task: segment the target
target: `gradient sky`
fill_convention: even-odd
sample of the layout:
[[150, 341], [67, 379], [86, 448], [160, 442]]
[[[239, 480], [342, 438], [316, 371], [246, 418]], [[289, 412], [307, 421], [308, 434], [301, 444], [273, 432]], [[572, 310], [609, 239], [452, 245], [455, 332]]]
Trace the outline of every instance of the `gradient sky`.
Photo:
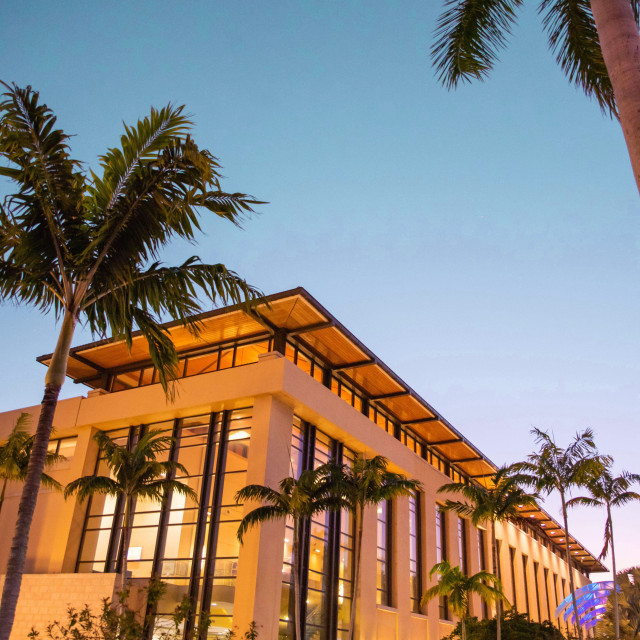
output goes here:
[[[640, 204], [620, 128], [566, 81], [548, 48], [531, 1], [490, 81], [448, 92], [435, 81], [428, 54], [440, 2], [420, 0], [183, 2], [40, 2], [0, 3], [0, 79], [35, 87], [73, 138], [73, 155], [95, 169], [100, 152], [118, 143], [123, 125], [170, 101], [186, 105], [195, 120], [194, 139], [222, 160], [226, 189], [248, 192], [269, 203], [240, 230], [217, 220], [205, 220], [206, 235], [197, 248], [175, 244], [164, 256], [170, 264], [197, 252], [206, 262], [222, 261], [268, 294], [302, 285], [497, 464], [523, 459], [532, 449], [531, 426], [553, 429], [560, 443], [566, 443], [577, 429], [594, 428], [601, 450], [614, 456], [617, 468], [638, 472], [640, 264]], [[39, 403], [45, 370], [34, 358], [54, 349], [56, 333], [54, 318], [6, 304], [0, 308], [2, 356], [0, 411]], [[640, 564], [637, 541], [638, 505], [617, 514], [618, 567]], [[570, 523], [573, 533], [596, 554], [601, 550], [603, 514], [577, 510]], [[69, 398], [87, 391], [68, 382], [61, 395]], [[546, 503], [552, 515], [560, 517], [556, 501]], [[89, 340], [89, 335], [78, 333], [75, 345]]]

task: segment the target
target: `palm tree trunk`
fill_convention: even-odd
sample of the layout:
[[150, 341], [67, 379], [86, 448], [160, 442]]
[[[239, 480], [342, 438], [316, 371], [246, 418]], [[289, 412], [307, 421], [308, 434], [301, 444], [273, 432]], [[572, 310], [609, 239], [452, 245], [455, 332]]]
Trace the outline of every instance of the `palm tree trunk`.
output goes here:
[[562, 509], [565, 533], [565, 553], [569, 576], [569, 582], [572, 599], [574, 618], [574, 623], [579, 640], [583, 640], [582, 628], [579, 623], [577, 601], [575, 594], [575, 590], [571, 559], [569, 541], [569, 536], [567, 510], [564, 493], [561, 493]]
[[8, 480], [5, 478], [3, 482], [2, 492], [0, 494], [0, 514], [1, 512], [5, 497], [5, 493]]
[[[495, 521], [491, 520], [491, 538], [493, 562], [493, 572], [496, 577], [499, 577], [499, 560], [496, 536], [496, 532]], [[496, 602], [496, 625], [497, 635], [496, 633], [497, 640], [501, 640], [501, 626], [502, 602], [498, 599]]]
[[7, 569], [0, 607], [0, 640], [8, 640], [12, 629], [26, 558], [30, 530], [42, 476], [45, 466], [49, 440], [60, 390], [65, 379], [69, 351], [77, 319], [74, 312], [66, 310], [57, 343], [45, 380], [45, 390], [39, 418], [18, 510], [18, 514]]
[[348, 639], [353, 640], [355, 636], [356, 614], [356, 605], [359, 586], [360, 565], [363, 531], [363, 508], [357, 508], [354, 513], [355, 518], [356, 534], [354, 540], [354, 570], [352, 588], [352, 595], [350, 617], [350, 624], [348, 632]]
[[640, 111], [637, 107], [640, 103], [640, 36], [633, 12], [630, 0], [591, 0], [591, 7], [598, 33], [599, 40], [605, 63], [612, 85], [619, 113], [619, 117], [638, 189], [640, 190]]
[[620, 640], [620, 632], [619, 609], [617, 586], [617, 573], [615, 552], [612, 521], [610, 504], [607, 504], [607, 521], [609, 528], [613, 574], [614, 592], [615, 631], [615, 636], [616, 640]]
[[125, 500], [125, 510], [123, 522], [122, 558], [122, 560], [119, 592], [122, 598], [126, 590], [128, 567], [128, 554], [132, 531], [133, 502], [133, 498], [127, 496]]
[[302, 629], [302, 604], [300, 578], [301, 567], [302, 565], [300, 555], [299, 532], [299, 526], [298, 519], [294, 517], [293, 526], [293, 542], [292, 551], [293, 555], [292, 572], [292, 579], [294, 591], [294, 640], [303, 640]]
[[461, 640], [466, 640], [466, 629], [465, 618], [464, 614], [461, 618]]

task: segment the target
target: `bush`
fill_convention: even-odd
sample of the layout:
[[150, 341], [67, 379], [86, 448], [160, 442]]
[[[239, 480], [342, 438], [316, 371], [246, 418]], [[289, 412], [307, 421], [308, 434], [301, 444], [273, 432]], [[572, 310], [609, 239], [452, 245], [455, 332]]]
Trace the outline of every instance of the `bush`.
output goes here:
[[[509, 610], [502, 617], [502, 640], [565, 640], [563, 635], [549, 620], [541, 623], [531, 621], [528, 615], [520, 613], [514, 610]], [[480, 620], [475, 617], [466, 619], [466, 628], [467, 640], [495, 640], [497, 631], [496, 618]], [[452, 632], [445, 640], [459, 640], [461, 636], [461, 626], [459, 622]]]

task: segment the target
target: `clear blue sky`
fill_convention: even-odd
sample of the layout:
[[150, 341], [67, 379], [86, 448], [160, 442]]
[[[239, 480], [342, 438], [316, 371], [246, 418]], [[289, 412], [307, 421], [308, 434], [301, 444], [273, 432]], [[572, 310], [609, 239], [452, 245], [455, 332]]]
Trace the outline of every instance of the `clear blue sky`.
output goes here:
[[[531, 450], [530, 426], [552, 428], [563, 443], [578, 429], [593, 426], [602, 449], [615, 457], [617, 468], [638, 471], [640, 267], [638, 263], [640, 204], [618, 124], [603, 117], [596, 106], [569, 85], [550, 55], [531, 1], [491, 80], [449, 93], [436, 83], [427, 55], [440, 1], [363, 1], [71, 2], [26, 2], [0, 4], [0, 79], [37, 88], [73, 138], [74, 156], [95, 167], [98, 154], [118, 142], [123, 120], [129, 122], [170, 101], [186, 104], [196, 121], [195, 139], [222, 160], [228, 190], [245, 191], [270, 202], [240, 231], [217, 221], [206, 221], [206, 236], [197, 250], [178, 245], [165, 255], [170, 263], [197, 252], [207, 261], [222, 261], [268, 293], [302, 285], [497, 463], [521, 459]], [[34, 358], [54, 349], [54, 319], [7, 305], [0, 308], [3, 362], [1, 410], [39, 403], [45, 371]], [[637, 547], [638, 507], [633, 506], [618, 517], [619, 567], [640, 563]], [[601, 513], [579, 511], [573, 518], [575, 534], [597, 554], [601, 545]], [[65, 398], [84, 391], [70, 383], [62, 390]]]

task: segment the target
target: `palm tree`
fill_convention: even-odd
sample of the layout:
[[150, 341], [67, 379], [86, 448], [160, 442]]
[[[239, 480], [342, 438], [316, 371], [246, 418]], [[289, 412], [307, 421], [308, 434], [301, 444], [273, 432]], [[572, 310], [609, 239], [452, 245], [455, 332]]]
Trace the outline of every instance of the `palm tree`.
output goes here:
[[355, 527], [354, 544], [354, 565], [353, 590], [350, 617], [349, 640], [354, 639], [356, 619], [356, 607], [360, 570], [364, 515], [364, 511], [367, 506], [374, 506], [399, 496], [407, 496], [421, 489], [421, 482], [409, 479], [401, 474], [394, 473], [387, 470], [388, 460], [382, 456], [367, 458], [363, 456], [356, 456], [351, 466], [345, 464], [336, 481], [337, 489], [347, 502], [347, 507], [352, 515]]
[[501, 602], [509, 603], [503, 592], [500, 580], [493, 574], [486, 571], [481, 571], [471, 576], [466, 576], [458, 566], [453, 566], [446, 560], [434, 565], [429, 573], [430, 577], [438, 574], [438, 582], [424, 593], [421, 602], [424, 605], [434, 598], [439, 597], [447, 597], [450, 606], [454, 613], [461, 621], [461, 634], [462, 640], [466, 640], [466, 620], [468, 613], [470, 596], [477, 593], [486, 604]]
[[82, 320], [91, 332], [123, 339], [130, 345], [135, 327], [148, 341], [149, 352], [163, 388], [170, 394], [169, 381], [176, 377], [178, 357], [168, 331], [159, 324], [161, 316], [175, 318], [196, 333], [200, 322], [192, 316], [206, 309], [197, 296], [206, 297], [210, 303], [245, 303], [257, 297], [259, 292], [221, 264], [202, 264], [196, 256], [175, 267], [164, 267], [157, 261], [160, 250], [176, 237], [192, 242], [199, 230], [199, 211], [206, 210], [235, 224], [258, 202], [241, 193], [224, 193], [220, 188], [217, 159], [208, 151], [199, 149], [188, 134], [192, 124], [181, 105], [152, 109], [149, 116], [126, 128], [119, 148], [109, 149], [100, 159], [102, 176], [89, 171], [69, 155], [69, 136], [55, 127], [56, 117], [31, 88], [7, 87], [0, 104], [0, 174], [15, 184], [15, 191], [0, 204], [0, 298], [53, 313], [62, 321], [58, 339], [45, 379], [45, 390], [32, 453], [20, 503], [0, 608], [0, 640], [9, 639], [18, 597], [31, 524], [59, 392], [65, 380], [69, 350], [77, 323]]
[[[623, 471], [619, 476], [614, 477], [609, 468], [605, 468], [599, 474], [589, 477], [585, 484], [590, 496], [580, 497], [575, 497], [567, 501], [567, 507], [579, 506], [605, 507], [607, 514], [605, 525], [604, 545], [599, 557], [601, 560], [607, 556], [610, 547], [615, 587], [617, 574], [611, 509], [635, 501], [640, 501], [640, 494], [630, 490], [632, 485], [640, 482], [640, 475]], [[617, 588], [613, 589], [615, 632], [616, 640], [620, 639], [620, 626]]]
[[[2, 479], [2, 489], [0, 493], [0, 513], [1, 513], [5, 497], [6, 487], [9, 481], [24, 482], [33, 445], [34, 437], [28, 433], [31, 419], [29, 413], [21, 413], [13, 429], [4, 443], [0, 443], [0, 479]], [[41, 483], [48, 488], [61, 490], [62, 486], [59, 482], [44, 472], [41, 478]], [[66, 458], [54, 452], [47, 452], [45, 466], [50, 466]]]
[[300, 473], [299, 478], [287, 477], [280, 482], [278, 490], [258, 484], [248, 485], [236, 493], [235, 499], [238, 504], [255, 501], [264, 503], [245, 515], [240, 523], [237, 533], [238, 540], [242, 545], [246, 532], [253, 527], [269, 521], [291, 518], [293, 523], [292, 564], [292, 580], [294, 592], [294, 618], [295, 640], [303, 639], [301, 618], [302, 604], [300, 581], [301, 577], [300, 536], [300, 528], [301, 522], [325, 511], [336, 511], [346, 506], [345, 500], [336, 490], [336, 477], [341, 468], [329, 463], [316, 468], [305, 470]]
[[[538, 8], [549, 43], [558, 63], [571, 82], [583, 90], [587, 96], [595, 98], [603, 112], [620, 119], [637, 186], [640, 191], [640, 113], [636, 105], [640, 103], [640, 36], [638, 28], [639, 0], [539, 0]], [[456, 87], [459, 83], [485, 79], [493, 69], [500, 50], [504, 48], [516, 20], [517, 10], [524, 4], [524, 0], [444, 0], [444, 9], [437, 23], [432, 55], [438, 78], [448, 88]]]
[[197, 495], [192, 488], [174, 478], [176, 471], [187, 475], [187, 470], [182, 464], [172, 460], [158, 460], [158, 456], [166, 452], [173, 441], [172, 436], [165, 435], [159, 430], [150, 430], [141, 436], [132, 450], [116, 443], [104, 432], [98, 432], [94, 436], [111, 476], [94, 475], [82, 477], [72, 481], [65, 487], [64, 494], [65, 498], [75, 494], [80, 504], [93, 495], [100, 494], [115, 497], [122, 497], [124, 505], [121, 552], [122, 556], [122, 570], [120, 578], [120, 593], [125, 590], [127, 575], [127, 558], [131, 536], [135, 503], [137, 499], [143, 499], [162, 502], [172, 493], [178, 493], [197, 501]]
[[[443, 485], [437, 493], [459, 493], [464, 501], [447, 499], [442, 508], [446, 510], [453, 511], [465, 518], [469, 518], [474, 526], [485, 523], [489, 523], [490, 529], [493, 570], [494, 576], [499, 576], [499, 559], [496, 538], [496, 522], [520, 522], [524, 519], [519, 514], [519, 507], [537, 506], [536, 500], [537, 496], [528, 494], [517, 485], [517, 475], [513, 475], [510, 467], [502, 467], [490, 478], [488, 488], [478, 484], [450, 483]], [[501, 600], [496, 600], [497, 640], [501, 640]]]
[[[540, 493], [548, 495], [555, 491], [560, 495], [565, 535], [565, 555], [569, 576], [569, 581], [574, 611], [578, 611], [576, 600], [570, 548], [570, 534], [568, 526], [567, 505], [568, 493], [575, 487], [585, 485], [589, 478], [601, 474], [611, 460], [608, 456], [598, 455], [595, 445], [592, 430], [588, 429], [576, 434], [572, 442], [564, 449], [557, 445], [552, 435], [535, 427], [531, 432], [535, 436], [539, 451], [529, 455], [526, 462], [517, 463], [511, 467], [518, 475], [519, 481], [533, 487]], [[578, 638], [582, 640], [582, 629], [577, 620], [577, 615], [574, 619]]]

